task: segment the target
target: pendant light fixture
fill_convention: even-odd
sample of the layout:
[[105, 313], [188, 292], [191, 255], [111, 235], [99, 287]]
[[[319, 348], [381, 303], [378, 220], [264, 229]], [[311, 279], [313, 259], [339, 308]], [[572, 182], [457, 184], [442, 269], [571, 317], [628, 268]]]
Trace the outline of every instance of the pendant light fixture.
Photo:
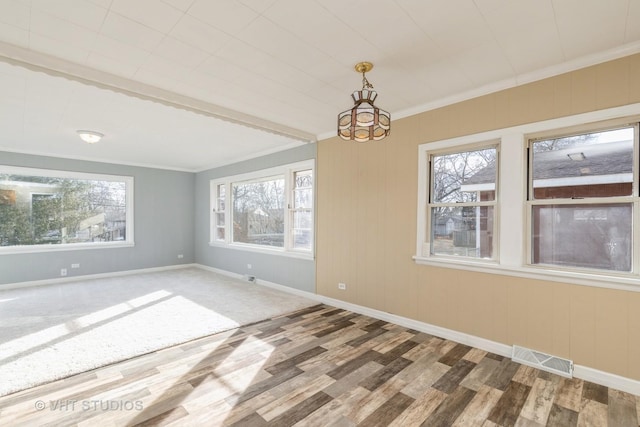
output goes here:
[[366, 78], [365, 73], [370, 71], [373, 67], [373, 64], [369, 62], [361, 62], [355, 65], [355, 70], [362, 75], [362, 89], [353, 92], [352, 97], [354, 101], [354, 107], [339, 114], [338, 119], [338, 135], [345, 140], [354, 140], [358, 142], [364, 142], [374, 140], [380, 140], [386, 137], [390, 132], [390, 113], [375, 106], [374, 102], [377, 96], [377, 92], [373, 90], [373, 86]]

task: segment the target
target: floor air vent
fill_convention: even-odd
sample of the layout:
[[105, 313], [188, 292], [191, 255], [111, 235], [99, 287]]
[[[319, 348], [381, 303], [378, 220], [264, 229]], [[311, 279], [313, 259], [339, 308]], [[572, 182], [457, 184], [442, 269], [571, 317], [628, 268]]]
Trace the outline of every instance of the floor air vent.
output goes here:
[[572, 378], [573, 374], [573, 363], [571, 360], [565, 359], [522, 347], [514, 345], [512, 353], [512, 360], [517, 362], [566, 377]]

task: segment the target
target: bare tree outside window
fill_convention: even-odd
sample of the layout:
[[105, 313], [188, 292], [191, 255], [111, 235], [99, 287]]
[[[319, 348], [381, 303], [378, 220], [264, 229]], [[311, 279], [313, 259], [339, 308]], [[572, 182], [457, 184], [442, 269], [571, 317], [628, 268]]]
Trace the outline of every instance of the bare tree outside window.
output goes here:
[[496, 199], [496, 180], [497, 148], [487, 148], [432, 155], [430, 159], [432, 173], [430, 201], [431, 236], [430, 234], [431, 253], [435, 255], [444, 255], [465, 256], [477, 258], [491, 258], [493, 254], [493, 242], [494, 206]]
[[242, 247], [247, 250], [257, 249], [275, 254], [280, 253], [286, 254], [294, 252], [296, 257], [309, 258], [314, 254], [314, 161], [307, 160], [235, 176], [222, 177], [210, 181], [211, 198], [210, 235], [210, 244], [218, 246]]
[[293, 235], [292, 236], [292, 247], [296, 249], [311, 250], [313, 227], [313, 171], [310, 169], [293, 172], [293, 193], [291, 211], [291, 218]]
[[233, 241], [238, 242], [277, 247], [284, 247], [284, 177], [274, 177], [266, 180], [232, 183], [233, 223]]

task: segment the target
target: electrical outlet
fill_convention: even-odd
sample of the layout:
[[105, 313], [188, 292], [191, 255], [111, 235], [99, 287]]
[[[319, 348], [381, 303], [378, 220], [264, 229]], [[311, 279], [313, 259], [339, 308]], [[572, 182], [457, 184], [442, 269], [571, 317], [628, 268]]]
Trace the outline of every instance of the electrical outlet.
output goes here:
[[346, 290], [346, 284], [344, 283], [338, 283], [338, 289], [342, 290]]
[[247, 269], [250, 269], [248, 270], [252, 269], [252, 264], [247, 264]]
[[60, 272], [60, 275], [63, 276], [67, 276], [67, 270], [66, 268], [62, 268]]
[[80, 268], [80, 264], [78, 263], [73, 263], [72, 265], [71, 263], [71, 268], [74, 269]]
[[182, 254], [178, 254], [177, 257], [179, 259], [183, 259], [184, 257], [184, 255]]

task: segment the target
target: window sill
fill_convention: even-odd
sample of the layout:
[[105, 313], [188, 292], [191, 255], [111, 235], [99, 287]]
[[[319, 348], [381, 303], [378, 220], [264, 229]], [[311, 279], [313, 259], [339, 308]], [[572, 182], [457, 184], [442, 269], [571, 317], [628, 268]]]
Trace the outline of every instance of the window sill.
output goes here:
[[551, 270], [545, 267], [523, 266], [507, 266], [488, 261], [455, 260], [443, 258], [416, 256], [412, 257], [416, 264], [444, 268], [448, 268], [492, 274], [496, 274], [533, 279], [612, 289], [629, 291], [640, 292], [640, 277], [628, 275], [617, 275], [595, 274], [584, 272]]
[[283, 249], [271, 248], [262, 248], [251, 245], [235, 244], [230, 244], [215, 242], [209, 242], [209, 246], [214, 247], [229, 249], [259, 253], [301, 259], [314, 261], [314, 254], [309, 252], [287, 251]]
[[39, 253], [82, 250], [107, 249], [131, 247], [135, 246], [134, 242], [103, 242], [99, 243], [78, 243], [62, 244], [18, 246], [8, 246], [0, 247], [0, 255], [11, 254]]

